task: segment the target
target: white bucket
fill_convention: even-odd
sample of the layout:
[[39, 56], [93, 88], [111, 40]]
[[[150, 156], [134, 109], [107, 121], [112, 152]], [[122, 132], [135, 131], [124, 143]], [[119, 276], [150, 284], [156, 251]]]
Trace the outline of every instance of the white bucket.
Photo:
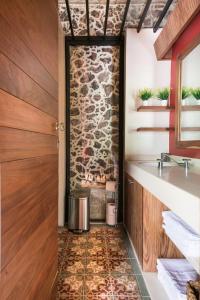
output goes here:
[[112, 226], [116, 225], [116, 207], [115, 203], [107, 203], [106, 214], [106, 222], [107, 224]]

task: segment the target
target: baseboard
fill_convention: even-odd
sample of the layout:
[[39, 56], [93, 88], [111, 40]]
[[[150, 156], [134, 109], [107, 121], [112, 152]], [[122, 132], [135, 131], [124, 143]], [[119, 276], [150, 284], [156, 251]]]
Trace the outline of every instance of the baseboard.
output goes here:
[[143, 272], [141, 265], [136, 252], [134, 246], [132, 242], [126, 226], [127, 225], [123, 224], [129, 240], [132, 250], [134, 253], [139, 266], [140, 270], [142, 274], [148, 291], [151, 298], [151, 300], [169, 300], [169, 299], [162, 285], [158, 279], [157, 276], [157, 272]]
[[134, 246], [130, 237], [129, 233], [125, 224], [123, 224], [124, 226], [124, 228], [128, 237], [129, 241], [131, 245], [132, 251], [133, 251], [139, 266], [141, 273], [143, 272], [142, 269], [141, 265], [136, 252]]

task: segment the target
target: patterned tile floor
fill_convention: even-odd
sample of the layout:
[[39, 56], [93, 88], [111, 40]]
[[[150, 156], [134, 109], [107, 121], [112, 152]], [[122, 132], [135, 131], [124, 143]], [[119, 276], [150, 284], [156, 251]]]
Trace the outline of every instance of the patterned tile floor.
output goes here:
[[59, 228], [59, 273], [57, 299], [76, 300], [150, 300], [139, 266], [130, 246], [130, 243], [122, 227], [114, 228], [108, 227], [104, 225], [91, 225], [90, 232], [78, 235], [70, 232], [65, 228]]

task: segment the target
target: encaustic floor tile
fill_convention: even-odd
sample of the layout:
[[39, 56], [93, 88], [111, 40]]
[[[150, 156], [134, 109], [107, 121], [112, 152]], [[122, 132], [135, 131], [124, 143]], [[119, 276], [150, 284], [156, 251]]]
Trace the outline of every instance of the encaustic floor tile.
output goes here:
[[59, 228], [58, 236], [59, 240], [58, 268], [59, 276], [57, 292], [57, 300], [132, 300], [141, 300], [144, 296], [150, 299], [139, 267], [130, 246], [130, 244], [124, 231], [123, 227], [112, 228], [104, 225], [96, 226], [92, 225], [90, 232], [80, 235], [74, 234], [65, 228]]
[[110, 270], [110, 266], [107, 258], [105, 257], [98, 257], [94, 259], [92, 256], [92, 258], [88, 257], [87, 259], [86, 266], [86, 273], [89, 274], [108, 274]]
[[139, 291], [137, 284], [136, 279], [134, 275], [130, 275], [119, 274], [115, 275], [111, 275], [110, 279], [112, 285], [112, 289], [113, 295], [119, 296], [134, 297], [138, 297], [140, 296]]
[[113, 296], [112, 289], [112, 285], [110, 280], [110, 276], [107, 274], [97, 274], [99, 275], [93, 274], [89, 274], [85, 275], [85, 278], [84, 295], [89, 298], [88, 299], [97, 297], [102, 299], [107, 296]]
[[58, 299], [63, 299], [69, 300], [73, 299], [77, 300], [81, 299], [83, 295], [84, 285], [84, 276], [74, 275], [70, 275], [66, 276], [66, 274], [63, 274], [63, 276], [59, 278], [58, 283], [57, 291], [58, 289], [57, 298]]

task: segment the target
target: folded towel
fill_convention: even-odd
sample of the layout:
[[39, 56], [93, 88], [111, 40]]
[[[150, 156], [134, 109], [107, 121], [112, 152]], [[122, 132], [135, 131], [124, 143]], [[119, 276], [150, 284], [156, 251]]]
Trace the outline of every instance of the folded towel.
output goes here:
[[189, 281], [187, 284], [187, 300], [199, 300], [200, 298], [200, 282], [199, 280], [197, 281]]
[[163, 211], [162, 213], [164, 224], [167, 226], [165, 227], [170, 227], [172, 231], [176, 232], [177, 236], [179, 233], [184, 239], [195, 240], [200, 242], [200, 235], [193, 230], [189, 225], [174, 213], [171, 211]]
[[160, 280], [164, 287], [170, 299], [175, 300], [179, 300], [186, 299], [186, 286], [188, 281], [192, 280], [196, 280], [200, 279], [199, 275], [197, 273], [193, 268], [187, 261], [186, 259], [158, 259], [157, 261], [158, 279]]
[[191, 240], [183, 237], [183, 235], [177, 233], [174, 229], [167, 225], [163, 224], [162, 227], [164, 228], [165, 232], [167, 235], [173, 242], [177, 247], [183, 254], [185, 257], [198, 258], [200, 257], [200, 241], [196, 240]]
[[175, 287], [171, 281], [168, 277], [167, 275], [163, 274], [163, 272], [158, 272], [158, 279], [161, 283], [165, 290], [170, 300], [186, 300], [186, 295], [178, 293], [177, 289]]

